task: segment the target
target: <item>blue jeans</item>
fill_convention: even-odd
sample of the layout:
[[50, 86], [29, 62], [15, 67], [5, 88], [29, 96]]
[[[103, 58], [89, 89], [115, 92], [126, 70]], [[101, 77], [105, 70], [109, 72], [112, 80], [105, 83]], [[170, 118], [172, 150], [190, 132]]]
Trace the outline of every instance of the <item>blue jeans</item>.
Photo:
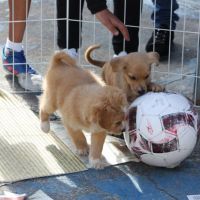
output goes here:
[[[170, 25], [171, 23], [171, 28], [173, 31], [176, 27], [176, 21], [180, 20], [179, 19], [178, 15], [174, 12], [179, 8], [179, 6], [176, 0], [152, 0], [155, 6], [155, 27], [158, 28], [163, 25], [167, 25], [170, 29]], [[154, 20], [154, 11], [151, 16], [151, 19]], [[171, 10], [171, 6], [172, 8], [172, 13]], [[172, 7], [171, 5], [172, 3]]]

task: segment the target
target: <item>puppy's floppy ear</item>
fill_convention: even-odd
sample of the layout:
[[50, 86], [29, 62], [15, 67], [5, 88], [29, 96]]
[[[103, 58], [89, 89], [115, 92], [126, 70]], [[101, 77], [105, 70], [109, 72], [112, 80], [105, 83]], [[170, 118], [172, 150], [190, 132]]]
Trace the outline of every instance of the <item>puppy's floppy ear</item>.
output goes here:
[[123, 69], [125, 66], [125, 62], [122, 57], [118, 57], [111, 59], [112, 60], [108, 63], [111, 65], [113, 72], [117, 72], [118, 71], [123, 70]]
[[93, 105], [92, 112], [90, 120], [91, 120], [90, 122], [98, 124], [100, 127], [105, 128], [105, 129], [109, 127], [110, 122], [106, 117], [106, 116], [109, 111], [110, 107], [106, 106], [102, 103], [98, 103], [100, 104], [96, 104], [94, 107]]
[[100, 114], [101, 112], [101, 104], [100, 103], [93, 106], [90, 114], [90, 118], [89, 121], [93, 123], [98, 123], [99, 121]]
[[147, 52], [147, 56], [149, 61], [150, 66], [151, 64], [155, 64], [157, 67], [159, 65], [159, 61], [160, 57], [158, 53], [156, 52], [149, 52], [148, 54]]
[[98, 105], [95, 109], [94, 107], [93, 114], [93, 119], [92, 117], [93, 121], [91, 122], [98, 124], [98, 126], [99, 126], [104, 129], [108, 129], [107, 130], [109, 129], [111, 124], [112, 124], [112, 122], [109, 116], [111, 115], [109, 115], [111, 112], [112, 108], [109, 106], [102, 106], [102, 104], [99, 108]]

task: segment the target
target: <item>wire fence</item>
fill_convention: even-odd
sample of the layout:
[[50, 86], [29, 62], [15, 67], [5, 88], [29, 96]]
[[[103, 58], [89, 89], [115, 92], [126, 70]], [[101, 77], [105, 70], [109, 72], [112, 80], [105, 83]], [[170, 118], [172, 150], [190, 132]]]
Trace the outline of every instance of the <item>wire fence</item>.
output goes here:
[[[193, 100], [196, 105], [200, 105], [200, 53], [199, 49], [200, 45], [200, 4], [194, 0], [178, 0], [179, 7], [176, 12], [179, 16], [174, 33], [174, 45], [172, 49], [169, 45], [169, 56], [165, 59], [161, 61], [159, 67], [153, 67], [152, 72], [152, 77], [154, 81], [165, 85], [167, 90], [179, 92], [187, 96]], [[56, 0], [32, 0], [29, 16], [26, 21], [26, 30], [23, 39], [23, 43], [27, 62], [43, 75], [44, 75], [50, 58], [55, 50], [59, 49], [57, 45], [57, 9]], [[82, 15], [83, 19], [69, 19], [70, 10], [67, 10], [67, 16], [58, 20], [65, 20], [67, 29], [69, 28], [69, 22], [73, 20], [79, 22], [80, 36], [79, 44], [80, 48], [78, 61], [82, 66], [100, 74], [101, 70], [98, 68], [90, 65], [85, 61], [84, 56], [85, 49], [92, 44], [101, 44], [101, 48], [95, 52], [94, 57], [103, 60], [108, 60], [112, 58], [114, 53], [112, 45], [112, 34], [96, 19], [95, 15], [91, 14], [87, 7], [86, 2], [84, 2]], [[156, 24], [155, 18], [151, 21], [151, 15], [153, 12], [155, 17], [156, 10], [151, 0], [142, 0], [140, 6], [141, 14], [140, 12], [139, 31], [139, 40], [138, 51], [145, 52], [145, 47], [155, 28]], [[2, 48], [5, 44], [8, 33], [9, 22], [9, 15], [8, 2], [4, 0], [0, 0], [0, 44]], [[29, 91], [25, 91], [21, 88], [17, 86], [15, 76], [7, 77], [3, 72], [1, 67], [0, 81], [1, 81], [0, 85], [8, 90], [16, 92], [29, 93]], [[113, 0], [108, 0], [107, 3], [108, 8], [112, 11], [113, 9]], [[170, 28], [172, 24], [172, 11], [170, 12]], [[81, 15], [81, 7], [79, 7], [80, 17]], [[20, 1], [13, 0], [11, 1], [21, 3]], [[69, 1], [66, 1], [68, 8], [69, 6]], [[66, 40], [66, 46], [68, 47], [68, 40]], [[126, 23], [127, 27], [131, 27], [132, 26]], [[13, 14], [15, 12], [13, 8], [12, 10]], [[67, 32], [65, 37], [68, 37]], [[19, 19], [17, 23], [21, 22]], [[125, 1], [125, 8], [126, 6], [126, 0]]]

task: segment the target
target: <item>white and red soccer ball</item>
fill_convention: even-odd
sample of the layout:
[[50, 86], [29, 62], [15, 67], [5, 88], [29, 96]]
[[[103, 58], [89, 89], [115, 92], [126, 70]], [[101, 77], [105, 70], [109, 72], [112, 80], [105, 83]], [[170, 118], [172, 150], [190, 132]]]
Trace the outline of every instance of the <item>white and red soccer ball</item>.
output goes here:
[[128, 110], [128, 116], [126, 132], [124, 134], [125, 141], [130, 151], [134, 153], [141, 161], [149, 165], [155, 166], [172, 168], [177, 166], [186, 158], [191, 154], [197, 142], [199, 126], [198, 118], [198, 114], [194, 108], [193, 104], [185, 97], [181, 94], [161, 92], [162, 93], [156, 93], [150, 92], [136, 99], [130, 106]]

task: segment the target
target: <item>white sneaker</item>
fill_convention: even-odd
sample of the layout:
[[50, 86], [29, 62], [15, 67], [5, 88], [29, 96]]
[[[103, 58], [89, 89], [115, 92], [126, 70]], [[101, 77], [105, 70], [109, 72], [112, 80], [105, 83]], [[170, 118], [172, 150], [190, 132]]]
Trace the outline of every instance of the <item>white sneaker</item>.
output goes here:
[[118, 54], [114, 54], [113, 58], [127, 55], [127, 52], [126, 51], [122, 51], [117, 55]]
[[76, 59], [78, 58], [78, 54], [75, 48], [70, 48], [72, 49], [62, 49], [64, 50], [61, 50], [65, 52], [73, 58]]
[[32, 91], [35, 92], [41, 92], [42, 84], [42, 76], [38, 74], [32, 74], [26, 73], [28, 74], [22, 73], [21, 73], [17, 75], [18, 79], [19, 85], [26, 90]]

